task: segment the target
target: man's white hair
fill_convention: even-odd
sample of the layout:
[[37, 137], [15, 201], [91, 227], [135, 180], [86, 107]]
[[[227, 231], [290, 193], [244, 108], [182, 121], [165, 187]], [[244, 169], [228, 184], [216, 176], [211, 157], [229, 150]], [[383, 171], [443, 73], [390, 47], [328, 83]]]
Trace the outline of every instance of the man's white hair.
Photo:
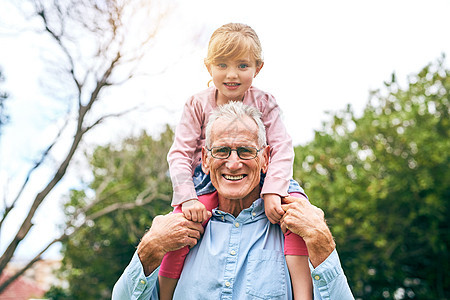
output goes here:
[[252, 119], [256, 124], [258, 128], [258, 148], [266, 147], [266, 134], [265, 127], [261, 119], [262, 114], [256, 107], [250, 106], [244, 104], [240, 101], [231, 101], [226, 104], [220, 106], [213, 111], [210, 116], [209, 121], [206, 127], [205, 132], [205, 143], [207, 148], [211, 148], [211, 132], [213, 124], [217, 119], [222, 118], [226, 118], [233, 122], [237, 120], [246, 116]]

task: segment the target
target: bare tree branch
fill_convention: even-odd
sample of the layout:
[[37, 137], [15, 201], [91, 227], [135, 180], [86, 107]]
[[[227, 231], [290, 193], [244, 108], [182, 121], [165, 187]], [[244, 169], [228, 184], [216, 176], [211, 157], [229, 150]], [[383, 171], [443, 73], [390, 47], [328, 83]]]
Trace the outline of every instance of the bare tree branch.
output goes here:
[[[55, 44], [63, 56], [63, 62], [55, 64], [55, 58], [47, 64], [58, 67], [67, 63], [67, 68], [63, 68], [75, 86], [67, 88], [67, 81], [60, 79], [60, 90], [76, 89], [70, 100], [78, 103], [77, 115], [74, 119], [76, 125], [70, 145], [67, 145], [67, 152], [49, 181], [36, 195], [27, 214], [12, 240], [0, 258], [0, 274], [13, 256], [19, 244], [27, 235], [33, 225], [32, 219], [42, 203], [58, 183], [63, 179], [74, 156], [85, 134], [108, 118], [122, 116], [136, 108], [117, 113], [105, 114], [95, 118], [95, 121], [89, 123], [89, 118], [96, 103], [101, 99], [102, 91], [111, 86], [121, 84], [132, 77], [140, 60], [143, 58], [146, 48], [156, 36], [163, 15], [151, 18], [141, 18], [140, 20], [147, 23], [137, 26], [129, 25], [135, 21], [132, 15], [133, 11], [152, 6], [154, 1], [133, 0], [124, 1], [71, 0], [67, 1], [53, 0], [49, 1], [41, 0], [27, 0], [33, 4], [35, 15], [40, 21], [43, 26], [43, 31]], [[19, 191], [9, 207], [5, 211], [0, 222], [0, 227], [23, 194], [23, 190], [30, 183], [31, 175], [35, 170], [39, 168], [54, 148], [62, 134], [62, 129], [56, 139], [46, 149], [39, 160], [29, 171]], [[92, 220], [117, 209], [131, 209], [131, 204], [115, 204], [97, 213], [86, 220]], [[138, 41], [131, 37], [127, 31], [135, 28], [146, 31], [144, 38]], [[87, 54], [81, 50], [86, 40], [95, 44], [97, 53], [93, 50]], [[136, 203], [132, 205], [143, 205], [151, 201], [153, 197], [144, 197], [141, 204]], [[0, 292], [11, 282], [0, 285]], [[30, 266], [40, 258], [36, 257], [26, 268]], [[66, 236], [55, 239], [52, 243], [59, 241]], [[79, 33], [82, 28], [84, 36]], [[125, 68], [119, 72], [118, 67]]]
[[1, 220], [0, 221], [0, 229], [1, 229], [4, 221], [9, 213], [15, 206], [17, 202], [21, 196], [33, 172], [40, 167], [47, 157], [52, 149], [55, 145], [60, 139], [62, 134], [66, 128], [68, 124], [68, 120], [67, 118], [64, 124], [59, 130], [55, 138], [49, 146], [43, 152], [40, 158], [28, 172], [24, 181], [16, 196], [12, 202], [11, 204], [4, 206], [6, 207]]

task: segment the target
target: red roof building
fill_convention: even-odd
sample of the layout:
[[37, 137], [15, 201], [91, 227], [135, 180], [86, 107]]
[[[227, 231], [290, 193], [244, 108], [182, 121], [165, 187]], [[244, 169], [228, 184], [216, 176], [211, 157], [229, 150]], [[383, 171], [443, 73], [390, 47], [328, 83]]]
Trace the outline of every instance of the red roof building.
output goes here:
[[[10, 300], [8, 299], [20, 300], [39, 299], [43, 297], [46, 291], [40, 287], [34, 282], [22, 276], [20, 276], [5, 289], [0, 295], [0, 300]], [[4, 273], [0, 277], [0, 283], [3, 283], [10, 276]]]

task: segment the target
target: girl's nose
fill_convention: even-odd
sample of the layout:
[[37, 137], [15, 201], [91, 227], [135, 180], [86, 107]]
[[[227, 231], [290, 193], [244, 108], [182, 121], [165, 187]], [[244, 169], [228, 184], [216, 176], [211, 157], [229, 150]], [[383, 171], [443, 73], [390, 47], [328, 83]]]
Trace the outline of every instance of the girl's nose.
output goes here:
[[227, 74], [227, 78], [237, 78], [237, 70], [234, 68], [229, 68]]

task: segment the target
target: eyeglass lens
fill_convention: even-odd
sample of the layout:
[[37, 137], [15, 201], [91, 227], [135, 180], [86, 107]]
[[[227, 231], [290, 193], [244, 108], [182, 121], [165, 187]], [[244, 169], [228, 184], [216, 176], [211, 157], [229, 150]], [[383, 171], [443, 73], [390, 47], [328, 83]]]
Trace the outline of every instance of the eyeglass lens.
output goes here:
[[239, 158], [244, 159], [251, 159], [256, 157], [258, 151], [256, 148], [250, 147], [239, 147], [235, 149], [231, 149], [230, 147], [213, 147], [211, 150], [213, 157], [217, 158], [221, 158], [223, 159], [228, 158], [231, 154], [232, 151], [236, 151]]

